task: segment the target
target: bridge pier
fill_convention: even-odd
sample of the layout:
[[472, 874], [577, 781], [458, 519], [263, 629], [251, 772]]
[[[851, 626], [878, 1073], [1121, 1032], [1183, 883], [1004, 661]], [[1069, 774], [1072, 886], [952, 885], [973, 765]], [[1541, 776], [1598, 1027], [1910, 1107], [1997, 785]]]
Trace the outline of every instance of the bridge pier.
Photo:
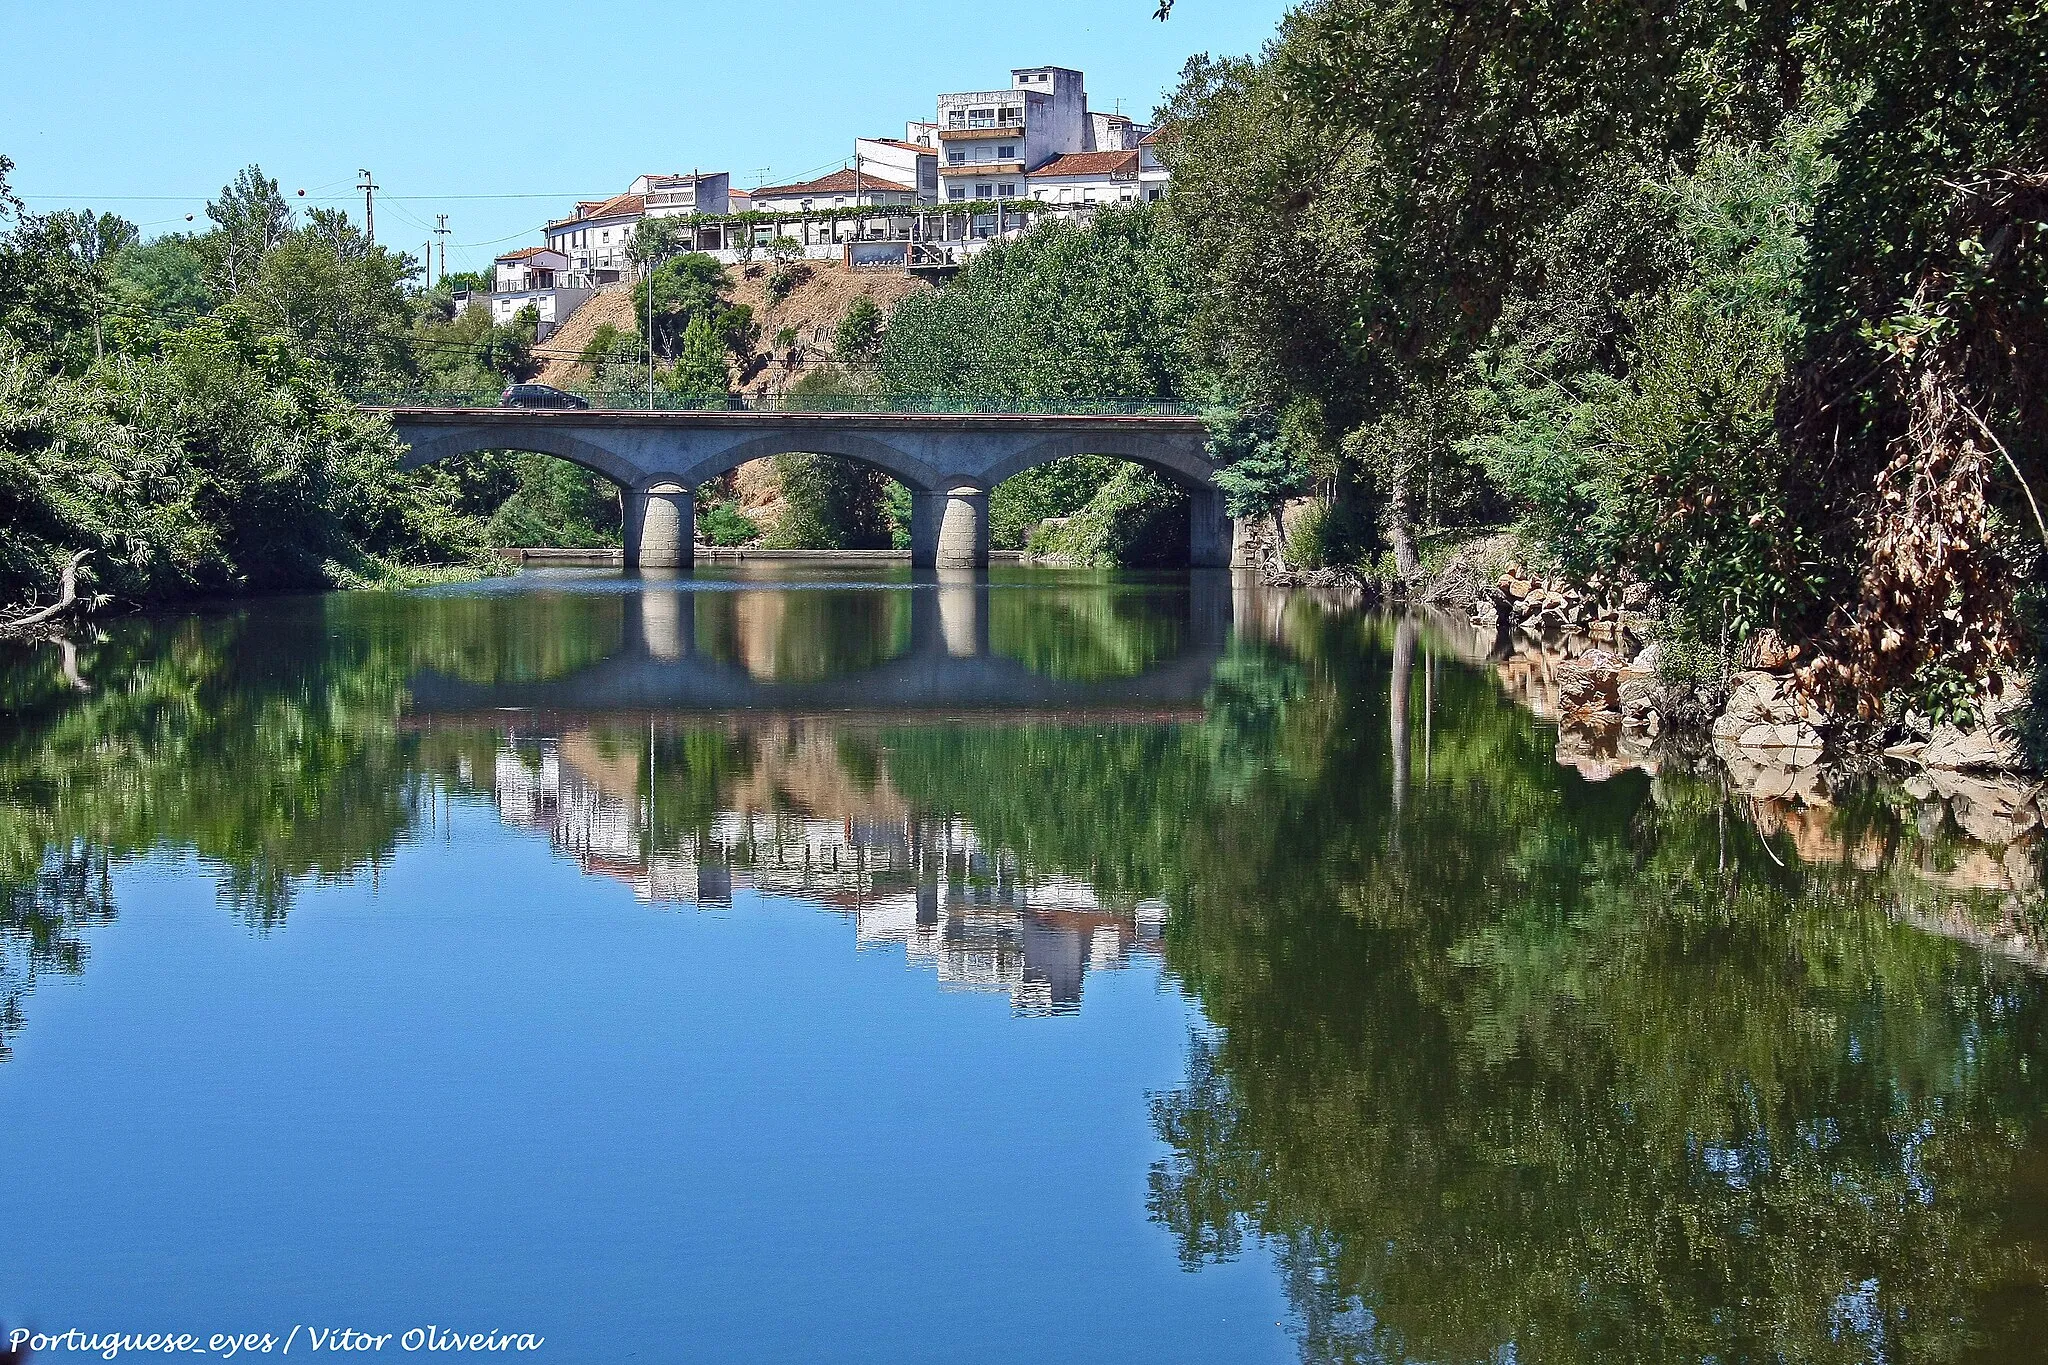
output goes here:
[[658, 480], [645, 489], [630, 489], [624, 492], [624, 563], [627, 568], [672, 569], [693, 567], [694, 548], [694, 497], [691, 490], [672, 480]]
[[912, 491], [912, 566], [916, 568], [985, 569], [989, 562], [988, 491], [976, 487], [962, 486], [940, 491]]
[[1195, 487], [1189, 490], [1189, 567], [1194, 568], [1228, 568], [1233, 566], [1234, 525], [1227, 512], [1222, 493], [1214, 488]]

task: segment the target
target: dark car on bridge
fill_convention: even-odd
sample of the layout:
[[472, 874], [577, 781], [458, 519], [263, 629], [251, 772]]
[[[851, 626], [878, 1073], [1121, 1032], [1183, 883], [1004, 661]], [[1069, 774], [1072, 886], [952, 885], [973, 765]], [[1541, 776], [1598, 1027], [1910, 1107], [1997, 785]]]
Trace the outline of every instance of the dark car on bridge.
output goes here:
[[588, 400], [580, 396], [548, 385], [533, 383], [517, 383], [507, 387], [501, 396], [500, 406], [510, 408], [555, 409], [587, 409], [591, 406]]

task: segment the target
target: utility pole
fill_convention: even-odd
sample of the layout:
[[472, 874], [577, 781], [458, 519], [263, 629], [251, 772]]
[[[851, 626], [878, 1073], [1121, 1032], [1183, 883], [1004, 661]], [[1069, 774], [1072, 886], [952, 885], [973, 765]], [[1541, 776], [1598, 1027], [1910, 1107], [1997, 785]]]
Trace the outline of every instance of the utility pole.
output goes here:
[[433, 246], [431, 239], [423, 244], [423, 268], [425, 275], [425, 288], [431, 290], [432, 286]]
[[445, 251], [446, 247], [445, 239], [450, 231], [447, 225], [448, 215], [444, 214], [438, 214], [435, 232], [440, 244], [439, 275], [445, 283], [446, 267]]
[[365, 232], [367, 245], [375, 246], [374, 219], [374, 192], [379, 187], [375, 185], [370, 171], [366, 169], [359, 169], [360, 183], [355, 187], [365, 192]]

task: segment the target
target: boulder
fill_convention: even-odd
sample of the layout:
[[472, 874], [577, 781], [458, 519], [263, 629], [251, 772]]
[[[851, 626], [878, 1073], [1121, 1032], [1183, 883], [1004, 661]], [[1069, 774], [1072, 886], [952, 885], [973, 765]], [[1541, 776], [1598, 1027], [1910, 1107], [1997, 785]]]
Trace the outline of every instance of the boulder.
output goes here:
[[1568, 716], [1589, 716], [1618, 713], [1617, 680], [1613, 671], [1596, 663], [1575, 663], [1560, 665], [1557, 674], [1558, 704], [1561, 713]]
[[1935, 791], [1947, 804], [1948, 811], [1965, 835], [1982, 843], [2004, 845], [2014, 842], [2040, 826], [2040, 816], [2034, 787], [2014, 781], [1990, 779], [1942, 771], [1929, 773]]
[[1744, 650], [1744, 655], [1751, 669], [1770, 671], [1782, 670], [1790, 665], [1800, 654], [1799, 646], [1790, 645], [1773, 629], [1766, 628], [1750, 639]]
[[1951, 724], [1944, 723], [1934, 727], [1932, 734], [1917, 756], [1917, 762], [1930, 769], [1946, 771], [2011, 770], [2020, 767], [2021, 757], [2016, 740], [2010, 732], [1985, 726], [1966, 732]]

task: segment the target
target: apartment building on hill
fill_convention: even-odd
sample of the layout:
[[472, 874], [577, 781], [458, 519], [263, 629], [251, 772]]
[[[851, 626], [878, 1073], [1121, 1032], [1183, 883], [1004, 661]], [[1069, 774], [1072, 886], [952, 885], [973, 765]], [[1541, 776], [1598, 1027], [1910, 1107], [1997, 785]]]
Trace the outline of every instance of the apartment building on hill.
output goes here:
[[[640, 219], [725, 214], [731, 211], [730, 176], [725, 172], [645, 175], [637, 177], [625, 193], [604, 200], [579, 202], [569, 217], [549, 223], [544, 230], [548, 247], [569, 259], [568, 271], [576, 284], [592, 288], [618, 283], [631, 277], [632, 265], [627, 249]], [[716, 228], [705, 231], [703, 243], [715, 247], [721, 241]]]

